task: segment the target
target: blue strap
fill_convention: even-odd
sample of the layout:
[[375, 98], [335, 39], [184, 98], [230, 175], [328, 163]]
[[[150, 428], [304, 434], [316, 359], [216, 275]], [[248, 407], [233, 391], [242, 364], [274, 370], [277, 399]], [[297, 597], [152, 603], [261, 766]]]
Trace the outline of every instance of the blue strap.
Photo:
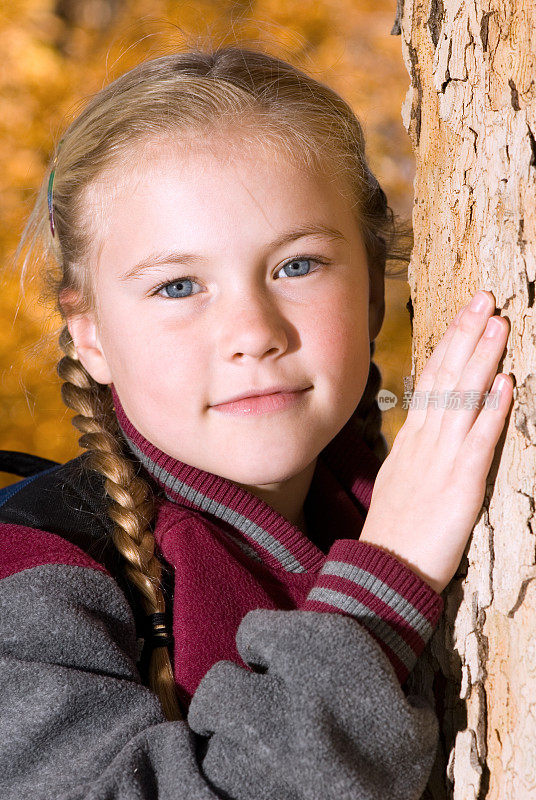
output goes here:
[[23, 488], [37, 478], [59, 468], [62, 464], [59, 464], [34, 474], [22, 480], [16, 482], [0, 490], [0, 508], [12, 497]]

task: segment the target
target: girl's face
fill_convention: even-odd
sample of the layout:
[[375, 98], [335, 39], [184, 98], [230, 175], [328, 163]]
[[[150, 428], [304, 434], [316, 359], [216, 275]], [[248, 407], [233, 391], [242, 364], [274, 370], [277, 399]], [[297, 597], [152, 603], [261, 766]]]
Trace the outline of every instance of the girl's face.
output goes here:
[[[98, 383], [113, 384], [129, 419], [150, 442], [177, 459], [249, 487], [281, 484], [307, 469], [348, 420], [362, 396], [369, 370], [369, 342], [381, 327], [380, 298], [369, 305], [369, 280], [364, 246], [350, 207], [327, 177], [306, 172], [282, 156], [275, 159], [262, 149], [222, 151], [204, 146], [183, 155], [166, 147], [131, 161], [129, 174], [118, 171], [106, 184], [106, 193], [94, 194], [107, 225], [94, 258], [97, 311], [68, 321], [82, 363]], [[259, 414], [227, 414], [213, 407], [237, 396], [275, 386], [310, 388], [287, 408]]]

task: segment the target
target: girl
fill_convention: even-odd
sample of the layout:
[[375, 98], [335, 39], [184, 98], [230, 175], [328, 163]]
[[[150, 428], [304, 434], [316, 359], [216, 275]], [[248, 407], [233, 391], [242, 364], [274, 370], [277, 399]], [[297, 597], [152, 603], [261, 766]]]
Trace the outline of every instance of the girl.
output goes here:
[[509, 333], [490, 292], [481, 292], [455, 319], [423, 370], [417, 391], [442, 390], [502, 390], [497, 408], [411, 408], [388, 458], [376, 399], [381, 377], [371, 358], [384, 315], [384, 269], [397, 238], [391, 210], [365, 159], [362, 127], [339, 95], [289, 64], [261, 52], [233, 47], [164, 56], [141, 64], [99, 92], [64, 134], [23, 236], [31, 249], [43, 241], [58, 265], [46, 275], [65, 323], [60, 335], [62, 397], [72, 410], [85, 454], [16, 485], [2, 508], [1, 675], [3, 705], [0, 783], [2, 798], [158, 798], [323, 799], [419, 798], [427, 782], [438, 740], [438, 720], [423, 698], [406, 694], [402, 686], [438, 622], [444, 605], [441, 593], [455, 573], [483, 499], [487, 473], [511, 402], [512, 382], [495, 373]]

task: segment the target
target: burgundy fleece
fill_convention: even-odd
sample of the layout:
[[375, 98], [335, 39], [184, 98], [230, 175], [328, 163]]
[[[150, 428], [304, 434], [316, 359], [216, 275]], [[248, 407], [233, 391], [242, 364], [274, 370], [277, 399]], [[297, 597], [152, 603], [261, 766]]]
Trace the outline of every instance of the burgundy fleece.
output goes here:
[[348, 423], [320, 454], [304, 509], [311, 538], [258, 497], [220, 476], [196, 468], [166, 454], [144, 438], [127, 417], [112, 386], [116, 414], [127, 445], [166, 493], [166, 499], [159, 504], [155, 526], [155, 537], [164, 557], [174, 570], [173, 628], [175, 677], [184, 701], [188, 702], [204, 674], [218, 660], [227, 659], [245, 666], [236, 648], [235, 635], [243, 616], [253, 608], [300, 609], [351, 615], [367, 628], [388, 656], [399, 680], [403, 683], [436, 626], [443, 609], [443, 598], [402, 562], [380, 548], [358, 540], [370, 502], [374, 480], [381, 463]]

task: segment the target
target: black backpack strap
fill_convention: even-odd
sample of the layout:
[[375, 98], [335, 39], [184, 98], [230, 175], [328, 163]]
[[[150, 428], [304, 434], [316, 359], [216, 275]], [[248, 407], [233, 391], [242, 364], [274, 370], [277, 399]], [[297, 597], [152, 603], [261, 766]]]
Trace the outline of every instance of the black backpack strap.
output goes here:
[[16, 475], [22, 477], [28, 477], [50, 468], [59, 464], [59, 462], [43, 458], [39, 456], [23, 452], [7, 450], [0, 450], [0, 472], [4, 472]]
[[0, 522], [13, 523], [43, 530], [59, 535], [77, 546], [93, 558], [108, 567], [106, 556], [108, 551], [113, 554], [113, 549], [109, 545], [109, 536], [114, 526], [106, 512], [106, 494], [101, 475], [85, 467], [87, 453], [83, 454], [69, 461], [40, 471], [30, 479], [20, 482], [20, 487], [0, 508]]
[[[108, 498], [104, 485], [105, 477], [86, 466], [89, 453], [85, 452], [70, 461], [45, 470], [22, 482], [20, 488], [0, 506], [0, 523], [11, 523], [34, 528], [56, 534], [78, 547], [96, 561], [104, 565], [118, 583], [133, 611], [137, 628], [141, 630], [144, 615], [139, 594], [130, 581], [126, 578], [123, 559], [112, 541], [113, 523], [107, 512]], [[166, 600], [166, 613], [171, 624], [173, 589], [172, 570], [163, 563], [162, 583]], [[139, 469], [151, 480], [140, 462]], [[41, 465], [47, 459], [40, 459]]]

